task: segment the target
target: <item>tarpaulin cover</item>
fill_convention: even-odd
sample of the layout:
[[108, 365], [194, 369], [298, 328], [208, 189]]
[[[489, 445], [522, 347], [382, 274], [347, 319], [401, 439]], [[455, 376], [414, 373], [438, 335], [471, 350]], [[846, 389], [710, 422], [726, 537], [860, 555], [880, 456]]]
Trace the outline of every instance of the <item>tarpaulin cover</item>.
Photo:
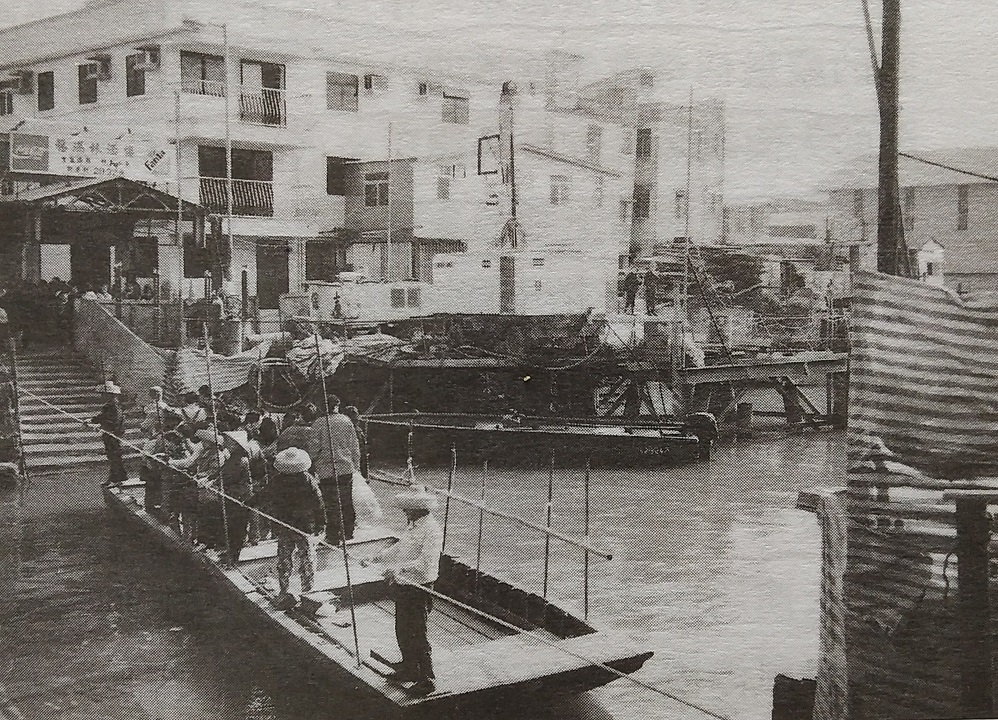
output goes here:
[[171, 376], [168, 380], [178, 392], [195, 391], [202, 386], [209, 384], [208, 380], [209, 364], [212, 390], [217, 393], [232, 390], [250, 381], [252, 369], [258, 364], [260, 358], [266, 356], [272, 342], [269, 338], [255, 347], [235, 355], [229, 356], [218, 355], [212, 352], [206, 361], [205, 351], [200, 349], [184, 348], [175, 351], [175, 363], [172, 368]]
[[912, 280], [875, 273], [858, 273], [855, 279], [850, 386], [849, 440], [850, 470], [857, 472], [886, 472], [954, 478], [994, 474], [998, 467], [998, 305], [991, 296], [975, 302], [965, 301], [948, 289]]

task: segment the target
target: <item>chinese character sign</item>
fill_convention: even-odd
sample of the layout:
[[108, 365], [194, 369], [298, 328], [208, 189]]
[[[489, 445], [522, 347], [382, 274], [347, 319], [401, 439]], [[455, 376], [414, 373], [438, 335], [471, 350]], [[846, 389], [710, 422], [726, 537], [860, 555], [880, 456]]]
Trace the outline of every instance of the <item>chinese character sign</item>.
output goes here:
[[64, 176], [95, 178], [127, 177], [134, 180], [153, 181], [169, 178], [172, 167], [172, 155], [166, 142], [159, 142], [126, 134], [122, 137], [98, 137], [90, 134], [77, 136], [53, 134], [46, 135], [11, 133], [11, 172], [41, 173]]

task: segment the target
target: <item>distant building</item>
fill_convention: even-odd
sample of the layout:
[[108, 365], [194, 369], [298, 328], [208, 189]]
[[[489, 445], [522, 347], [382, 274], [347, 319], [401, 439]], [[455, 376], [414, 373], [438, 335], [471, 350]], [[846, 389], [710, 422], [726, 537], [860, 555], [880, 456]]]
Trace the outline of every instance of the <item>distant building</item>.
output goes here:
[[[614, 123], [624, 130], [619, 137], [619, 152], [626, 156], [624, 176], [634, 179], [629, 193], [619, 201], [620, 217], [630, 224], [629, 255], [633, 258], [655, 255], [684, 242], [688, 235], [694, 244], [716, 243], [721, 237], [722, 225], [725, 134], [724, 104], [717, 99], [695, 99], [692, 105], [663, 100], [656, 73], [649, 68], [638, 68], [582, 84], [575, 93], [549, 98], [549, 105], [557, 111], [572, 112]], [[568, 73], [572, 67], [570, 60], [563, 61], [561, 71]]]
[[830, 208], [828, 201], [816, 201], [797, 198], [779, 198], [769, 200], [724, 205], [722, 240], [726, 245], [752, 245], [777, 240], [813, 240], [825, 241], [831, 235]]
[[[921, 277], [965, 292], [998, 290], [998, 182], [903, 157], [899, 161], [901, 192], [901, 208], [906, 244]], [[850, 175], [841, 178], [829, 195], [839, 237], [862, 248], [861, 266], [876, 269], [877, 202], [878, 204], [876, 159], [871, 159]], [[967, 148], [956, 150], [914, 153], [931, 162], [971, 172], [986, 174], [998, 164], [998, 148]]]

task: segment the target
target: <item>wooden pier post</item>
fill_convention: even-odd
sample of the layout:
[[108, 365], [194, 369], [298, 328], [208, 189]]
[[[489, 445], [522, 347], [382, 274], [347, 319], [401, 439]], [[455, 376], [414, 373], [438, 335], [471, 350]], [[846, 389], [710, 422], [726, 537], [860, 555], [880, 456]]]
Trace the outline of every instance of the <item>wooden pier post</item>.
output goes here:
[[956, 499], [956, 517], [959, 601], [958, 614], [962, 647], [961, 660], [961, 705], [966, 717], [978, 718], [993, 717], [994, 706], [991, 692], [992, 674], [989, 593], [989, 572], [988, 549], [990, 531], [986, 497], [964, 497]]
[[[546, 512], [546, 530], [550, 530], [552, 517], [553, 493], [553, 487], [555, 456], [553, 447], [550, 452]], [[545, 539], [545, 551], [544, 564], [543, 587], [542, 596], [546, 601], [547, 597], [549, 578], [550, 544], [550, 534], [546, 532]]]

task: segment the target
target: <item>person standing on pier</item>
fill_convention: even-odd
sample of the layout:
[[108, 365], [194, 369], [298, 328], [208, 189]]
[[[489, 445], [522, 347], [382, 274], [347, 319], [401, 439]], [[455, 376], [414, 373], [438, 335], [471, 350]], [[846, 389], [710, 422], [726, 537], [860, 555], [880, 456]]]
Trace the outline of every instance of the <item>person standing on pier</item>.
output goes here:
[[127, 476], [123, 463], [120, 439], [124, 433], [123, 416], [119, 401], [121, 390], [113, 381], [107, 381], [104, 386], [103, 391], [105, 402], [100, 413], [91, 420], [92, 424], [98, 426], [102, 432], [102, 438], [109, 465], [109, 475], [108, 484], [117, 485], [127, 481]]
[[387, 564], [386, 576], [394, 585], [396, 635], [402, 659], [390, 678], [399, 683], [414, 682], [407, 692], [415, 696], [426, 696], [435, 691], [435, 675], [432, 663], [431, 648], [427, 636], [427, 620], [432, 607], [433, 596], [429, 593], [438, 577], [440, 557], [443, 549], [443, 530], [431, 512], [437, 505], [435, 496], [424, 487], [413, 487], [396, 496], [396, 503], [406, 513], [407, 527], [399, 542], [380, 553], [375, 560]]
[[625, 297], [625, 303], [624, 310], [625, 314], [634, 314], [636, 295], [641, 282], [634, 268], [630, 268], [623, 280], [623, 289]]
[[657, 294], [659, 282], [659, 278], [653, 264], [644, 275], [643, 279], [644, 285], [644, 295], [646, 307], [646, 311], [648, 315], [656, 315]]
[[347, 416], [339, 413], [340, 399], [334, 395], [327, 395], [328, 415], [321, 416], [312, 423], [308, 451], [313, 460], [313, 469], [319, 480], [319, 485], [326, 508], [326, 541], [337, 546], [344, 540], [353, 539], [355, 514], [352, 498], [353, 472], [360, 466], [360, 449], [354, 425]]

